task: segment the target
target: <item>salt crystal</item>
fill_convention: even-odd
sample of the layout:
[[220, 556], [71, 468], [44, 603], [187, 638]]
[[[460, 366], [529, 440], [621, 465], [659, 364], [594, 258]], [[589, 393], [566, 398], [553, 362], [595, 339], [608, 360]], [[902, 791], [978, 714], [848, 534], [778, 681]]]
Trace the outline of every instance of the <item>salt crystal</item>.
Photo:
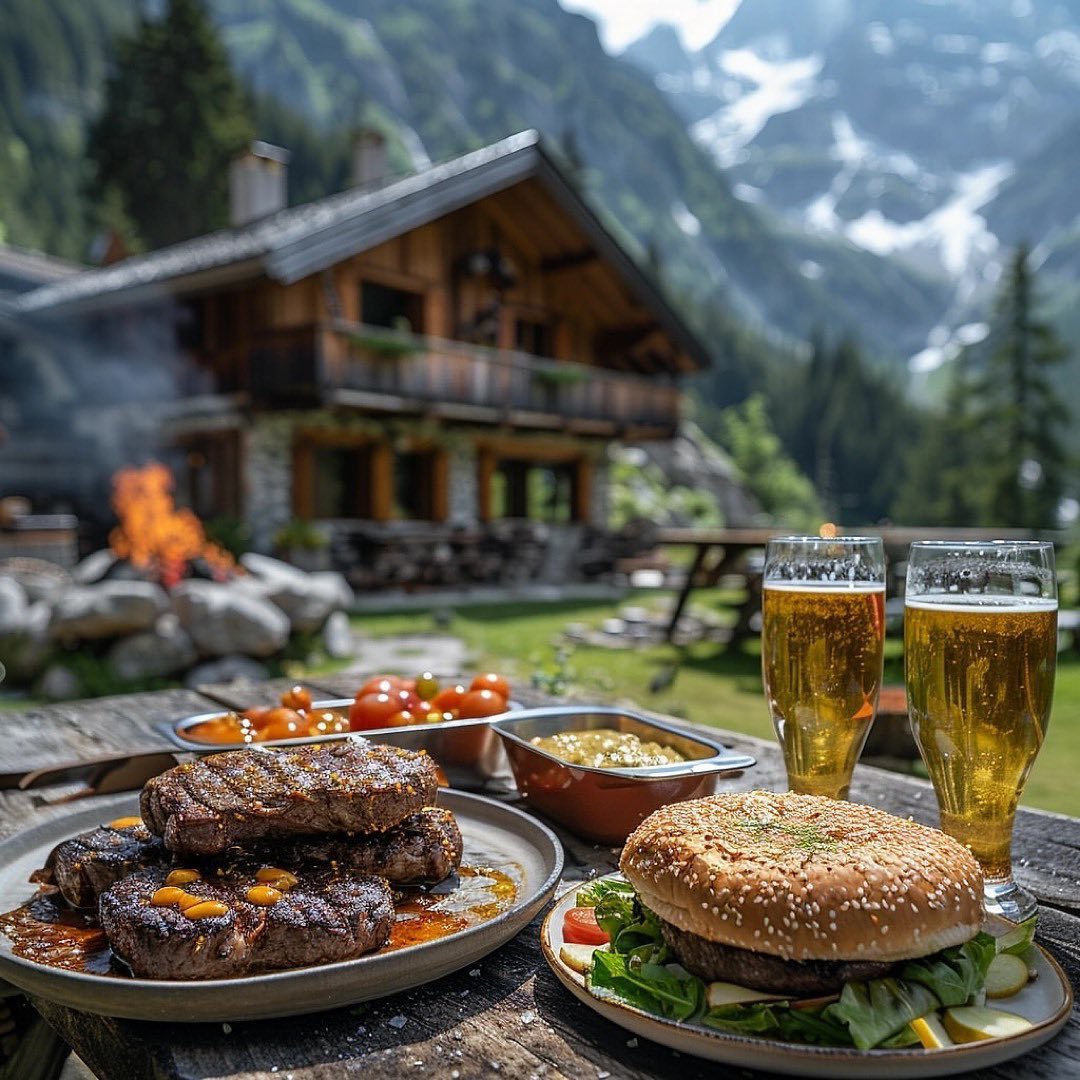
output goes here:
[[228, 1023], [223, 1023], [222, 1028], [223, 1032], [227, 1035], [233, 1031], [232, 1026]]
[[470, 977], [479, 977], [481, 974], [481, 970], [478, 968], [473, 968], [468, 973]]
[[528, 1025], [535, 1021], [536, 1015], [532, 1010], [526, 1010], [520, 1014], [520, 1020], [523, 1024]]
[[387, 1022], [389, 1026], [399, 1030], [403, 1028], [407, 1023], [407, 1018], [401, 1015], [396, 1015]]
[[632, 1049], [638, 1047], [638, 1038], [632, 1038], [626, 1041], [627, 1047]]

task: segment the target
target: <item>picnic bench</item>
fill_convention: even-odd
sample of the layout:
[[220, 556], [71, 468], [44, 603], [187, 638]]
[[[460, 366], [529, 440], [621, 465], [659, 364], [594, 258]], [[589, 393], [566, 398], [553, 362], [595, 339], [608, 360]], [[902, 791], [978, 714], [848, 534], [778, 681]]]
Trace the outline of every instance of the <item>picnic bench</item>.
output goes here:
[[[37, 999], [31, 1001], [44, 1021], [34, 1043], [35, 1060], [9, 1061], [6, 1074], [22, 1080], [45, 1075], [47, 1039], [64, 1040], [100, 1077], [118, 1080], [137, 1078], [267, 1080], [316, 1080], [355, 1075], [371, 1080], [409, 1076], [469, 1077], [676, 1078], [716, 1077], [719, 1066], [675, 1053], [610, 1024], [567, 994], [540, 956], [539, 919], [509, 943], [468, 968], [421, 987], [354, 1007], [285, 1019], [229, 1024], [152, 1023], [104, 1018]], [[170, 746], [153, 724], [161, 720], [223, 707], [242, 707], [275, 702], [285, 682], [128, 695], [38, 708], [0, 720], [0, 769], [9, 779], [13, 773], [110, 753], [167, 750]], [[1020, 811], [1015, 834], [1016, 877], [1041, 900], [1038, 940], [1057, 958], [1075, 986], [1080, 986], [1080, 819], [1033, 810]], [[918, 779], [859, 766], [851, 797], [927, 823], [936, 824], [936, 805], [930, 785]], [[1028, 1056], [970, 1076], [999, 1080], [1030, 1077], [1067, 1079], [1080, 1076], [1080, 1009], [1075, 1009], [1069, 1023], [1053, 1041]], [[0, 789], [0, 839], [67, 809], [53, 800], [70, 793], [70, 785], [29, 791]], [[720, 733], [726, 742], [757, 757], [758, 766], [725, 783], [729, 789], [786, 788], [782, 758], [774, 744], [731, 733]], [[565, 886], [616, 868], [618, 850], [588, 843], [556, 828], [566, 852]], [[322, 698], [352, 695], [356, 678], [321, 677], [308, 684]], [[502, 784], [487, 792], [494, 797], [517, 802], [513, 790]], [[538, 694], [515, 692], [527, 704], [541, 704]], [[61, 1061], [66, 1048], [57, 1040], [51, 1060]]]

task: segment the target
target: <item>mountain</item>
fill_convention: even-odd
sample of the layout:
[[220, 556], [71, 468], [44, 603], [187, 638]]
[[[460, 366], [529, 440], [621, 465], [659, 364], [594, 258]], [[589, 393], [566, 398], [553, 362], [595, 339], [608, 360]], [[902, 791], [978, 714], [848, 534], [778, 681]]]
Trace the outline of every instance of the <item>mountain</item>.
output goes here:
[[[414, 167], [534, 126], [581, 161], [585, 194], [632, 251], [661, 265], [667, 290], [696, 310], [718, 307], [789, 342], [806, 338], [814, 327], [856, 334], [882, 356], [901, 357], [916, 347], [943, 312], [949, 294], [939, 277], [781, 218], [737, 194], [707, 148], [692, 136], [672, 100], [635, 62], [606, 55], [591, 20], [565, 11], [553, 0], [207, 0], [241, 77], [259, 98], [293, 117], [282, 129], [339, 139], [364, 115], [395, 129], [394, 162]], [[26, 167], [12, 186], [0, 167], [0, 223], [8, 242], [82, 255], [93, 209], [79, 202], [82, 144], [86, 122], [99, 107], [110, 34], [131, 24], [135, 5], [112, 0], [51, 0], [47, 19], [38, 0], [0, 0], [7, 9], [0, 51], [0, 146], [14, 147]], [[319, 193], [309, 174], [303, 197]]]
[[1079, 197], [1075, 183], [1080, 113], [1080, 2], [1020, 0], [836, 0], [746, 0], [712, 42], [698, 51], [686, 51], [671, 27], [656, 27], [622, 54], [649, 74], [686, 121], [694, 138], [727, 172], [736, 195], [777, 212], [796, 229], [832, 239], [842, 237], [860, 248], [950, 280], [949, 308], [916, 352], [914, 369], [931, 369], [957, 344], [977, 336], [987, 300], [1009, 251], [1022, 240], [1033, 244], [1045, 267], [1044, 283], [1050, 296], [1080, 283]]

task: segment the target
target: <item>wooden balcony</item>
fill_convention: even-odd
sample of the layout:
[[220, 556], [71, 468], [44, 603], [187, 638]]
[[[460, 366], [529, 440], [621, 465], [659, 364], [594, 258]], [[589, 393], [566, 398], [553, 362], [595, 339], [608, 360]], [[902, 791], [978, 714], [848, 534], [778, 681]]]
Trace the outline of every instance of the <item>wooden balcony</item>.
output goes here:
[[393, 331], [339, 320], [266, 337], [255, 344], [224, 380], [249, 389], [255, 403], [271, 407], [332, 405], [469, 422], [636, 438], [666, 438], [676, 433], [680, 411], [680, 389], [669, 376], [646, 377], [593, 366]]

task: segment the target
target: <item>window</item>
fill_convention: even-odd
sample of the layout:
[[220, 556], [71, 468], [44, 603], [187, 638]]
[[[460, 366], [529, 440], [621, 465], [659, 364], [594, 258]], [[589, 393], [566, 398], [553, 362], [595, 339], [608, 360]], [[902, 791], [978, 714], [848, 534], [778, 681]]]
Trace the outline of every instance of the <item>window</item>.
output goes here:
[[575, 466], [571, 464], [552, 464], [507, 459], [500, 461], [492, 477], [491, 494], [491, 511], [494, 518], [524, 518], [552, 523], [566, 523], [574, 520]]
[[314, 449], [313, 460], [312, 509], [314, 518], [371, 518], [371, 456], [369, 447], [335, 447], [319, 446]]
[[393, 468], [394, 517], [404, 520], [431, 520], [435, 518], [435, 454], [430, 451], [408, 451], [395, 453]]
[[516, 347], [520, 350], [538, 356], [551, 356], [553, 351], [552, 333], [550, 325], [544, 322], [518, 319], [516, 323]]
[[423, 299], [422, 294], [364, 281], [361, 286], [361, 321], [369, 325], [422, 333]]

